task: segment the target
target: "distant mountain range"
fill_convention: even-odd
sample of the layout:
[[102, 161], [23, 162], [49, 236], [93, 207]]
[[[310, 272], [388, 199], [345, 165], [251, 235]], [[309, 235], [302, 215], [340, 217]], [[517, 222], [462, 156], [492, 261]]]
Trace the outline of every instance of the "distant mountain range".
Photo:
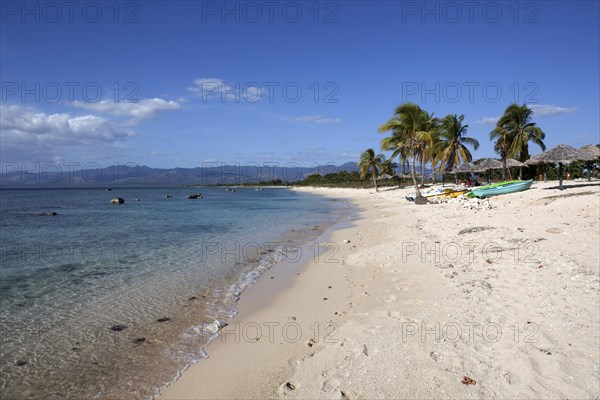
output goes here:
[[323, 174], [344, 171], [352, 172], [358, 170], [356, 162], [348, 162], [337, 166], [332, 164], [307, 167], [291, 164], [283, 167], [270, 165], [220, 165], [216, 163], [207, 163], [204, 167], [162, 169], [130, 164], [126, 165], [114, 165], [103, 169], [93, 162], [82, 169], [75, 170], [67, 165], [55, 163], [40, 167], [35, 171], [27, 171], [23, 169], [16, 163], [4, 163], [0, 176], [0, 187], [7, 188], [38, 187], [42, 188], [59, 187], [101, 187], [108, 188], [118, 186], [171, 186], [258, 183], [262, 181], [270, 181], [278, 179], [288, 182], [292, 182], [301, 180], [312, 174]]

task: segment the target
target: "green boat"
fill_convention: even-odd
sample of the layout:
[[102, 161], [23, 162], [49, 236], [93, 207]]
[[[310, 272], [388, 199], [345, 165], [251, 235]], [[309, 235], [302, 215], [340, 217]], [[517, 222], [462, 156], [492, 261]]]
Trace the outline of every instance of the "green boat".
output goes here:
[[522, 180], [512, 180], [510, 181], [506, 181], [494, 183], [482, 186], [474, 187], [470, 190], [472, 191], [465, 195], [468, 197], [471, 198], [477, 197], [474, 193], [475, 190], [489, 189], [490, 188], [508, 185], [511, 184], [522, 182]]
[[534, 180], [527, 180], [523, 181], [503, 182], [503, 184], [490, 187], [481, 187], [473, 190], [472, 192], [474, 196], [481, 198], [504, 194], [513, 193], [526, 190], [530, 188]]

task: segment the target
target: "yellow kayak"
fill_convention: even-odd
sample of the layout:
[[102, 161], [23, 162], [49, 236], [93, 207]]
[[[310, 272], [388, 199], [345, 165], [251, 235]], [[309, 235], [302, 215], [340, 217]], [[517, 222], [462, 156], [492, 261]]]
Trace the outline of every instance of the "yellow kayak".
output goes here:
[[426, 197], [448, 197], [455, 198], [459, 196], [468, 192], [470, 191], [467, 189], [461, 189], [454, 191], [456, 190], [450, 189], [445, 189], [443, 192], [431, 195], [423, 196]]

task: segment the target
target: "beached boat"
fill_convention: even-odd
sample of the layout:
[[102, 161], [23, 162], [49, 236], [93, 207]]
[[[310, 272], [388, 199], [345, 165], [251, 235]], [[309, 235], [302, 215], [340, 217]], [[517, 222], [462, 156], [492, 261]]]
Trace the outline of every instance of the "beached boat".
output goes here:
[[444, 189], [439, 189], [436, 192], [423, 194], [423, 197], [427, 198], [438, 197], [451, 197], [453, 198], [466, 193], [470, 191], [467, 189], [458, 189], [446, 188]]
[[525, 181], [515, 181], [494, 186], [488, 187], [482, 187], [472, 190], [473, 195], [481, 198], [483, 197], [487, 197], [504, 194], [513, 193], [526, 190], [530, 188], [534, 180], [527, 180]]
[[509, 180], [511, 181], [507, 181], [492, 183], [487, 185], [475, 187], [472, 187], [470, 192], [466, 196], [470, 198], [476, 197], [474, 193], [472, 193], [476, 190], [481, 190], [496, 187], [508, 185], [515, 183], [518, 183], [523, 181], [521, 180]]

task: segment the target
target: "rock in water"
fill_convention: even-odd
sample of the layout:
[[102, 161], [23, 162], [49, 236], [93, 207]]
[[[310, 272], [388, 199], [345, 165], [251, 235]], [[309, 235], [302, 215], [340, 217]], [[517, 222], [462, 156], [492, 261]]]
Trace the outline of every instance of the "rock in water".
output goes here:
[[112, 325], [110, 329], [117, 332], [122, 331], [127, 328], [127, 326], [122, 324], [118, 324], [116, 325]]

